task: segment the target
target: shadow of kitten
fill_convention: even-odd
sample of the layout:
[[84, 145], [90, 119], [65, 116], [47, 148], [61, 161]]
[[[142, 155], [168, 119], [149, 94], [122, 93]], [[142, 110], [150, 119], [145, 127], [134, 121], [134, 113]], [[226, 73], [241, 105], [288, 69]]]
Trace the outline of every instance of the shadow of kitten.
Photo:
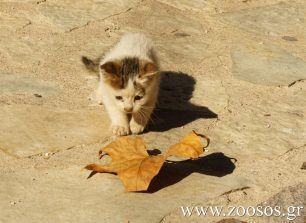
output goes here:
[[194, 78], [184, 73], [167, 71], [162, 73], [162, 78], [160, 87], [160, 91], [157, 105], [151, 117], [151, 120], [147, 127], [147, 131], [154, 131], [159, 132], [183, 126], [191, 122], [201, 118], [209, 119], [214, 118], [218, 118], [218, 115], [205, 106], [201, 106], [195, 105], [189, 102], [192, 96], [195, 86], [196, 82]]

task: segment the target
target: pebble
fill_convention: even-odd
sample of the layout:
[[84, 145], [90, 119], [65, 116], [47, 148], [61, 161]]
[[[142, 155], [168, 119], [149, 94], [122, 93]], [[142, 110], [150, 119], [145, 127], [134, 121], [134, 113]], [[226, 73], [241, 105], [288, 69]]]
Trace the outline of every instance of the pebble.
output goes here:
[[35, 93], [34, 96], [37, 97], [41, 98], [42, 96], [42, 95]]
[[306, 162], [304, 162], [301, 167], [302, 170], [306, 170]]
[[21, 202], [21, 200], [16, 201], [18, 202], [14, 201], [12, 201], [11, 200], [10, 205], [16, 205], [16, 204]]
[[17, 203], [15, 201], [11, 201], [10, 203], [11, 205], [15, 205]]
[[296, 37], [288, 36], [283, 36], [282, 39], [288, 41], [298, 41]]
[[48, 152], [44, 154], [43, 158], [45, 159], [49, 159], [50, 157], [50, 152], [49, 154]]

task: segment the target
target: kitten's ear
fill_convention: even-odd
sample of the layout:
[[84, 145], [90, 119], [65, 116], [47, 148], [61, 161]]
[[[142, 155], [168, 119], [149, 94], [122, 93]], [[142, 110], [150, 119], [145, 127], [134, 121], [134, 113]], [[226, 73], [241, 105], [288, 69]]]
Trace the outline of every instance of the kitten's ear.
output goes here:
[[139, 76], [142, 77], [150, 77], [154, 75], [158, 74], [158, 66], [155, 64], [151, 62], [143, 62], [144, 66], [143, 64], [143, 71], [141, 75]]
[[120, 65], [117, 63], [113, 61], [109, 61], [111, 62], [107, 62], [101, 65], [100, 64], [100, 69], [104, 71], [108, 74], [115, 75], [115, 76], [119, 76], [120, 74]]

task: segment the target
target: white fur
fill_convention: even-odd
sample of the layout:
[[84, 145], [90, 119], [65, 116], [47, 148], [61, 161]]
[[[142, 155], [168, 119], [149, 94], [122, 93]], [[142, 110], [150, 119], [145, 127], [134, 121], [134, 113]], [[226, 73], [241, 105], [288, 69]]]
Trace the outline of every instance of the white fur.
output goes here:
[[[134, 98], [139, 92], [135, 91], [132, 80], [130, 81], [125, 89], [116, 90], [104, 82], [103, 70], [100, 70], [100, 82], [96, 94], [96, 99], [100, 102], [102, 101], [112, 121], [112, 130], [115, 135], [126, 135], [130, 133], [137, 134], [142, 132], [146, 126], [157, 100], [160, 80], [159, 75], [155, 76], [154, 81], [150, 81], [150, 84], [147, 84], [145, 79], [140, 80], [136, 78], [137, 82], [143, 82], [146, 92], [143, 98], [139, 101], [135, 101]], [[105, 55], [100, 62], [100, 65], [110, 61], [123, 59], [125, 57], [137, 57], [140, 59], [157, 64], [156, 58], [153, 51], [153, 45], [152, 40], [147, 37], [143, 34], [138, 33], [134, 34], [129, 33], [123, 36], [119, 42], [107, 53]], [[133, 107], [132, 117], [130, 121], [128, 115], [124, 110], [124, 108]], [[117, 95], [124, 96], [124, 101], [119, 101], [115, 98]]]
[[138, 57], [139, 59], [143, 59], [152, 62], [156, 63], [153, 53], [153, 41], [144, 34], [140, 33], [126, 33], [121, 39], [109, 52], [105, 54], [104, 58], [100, 61], [100, 65], [104, 64], [105, 62], [110, 61], [117, 59], [121, 59], [125, 57]]

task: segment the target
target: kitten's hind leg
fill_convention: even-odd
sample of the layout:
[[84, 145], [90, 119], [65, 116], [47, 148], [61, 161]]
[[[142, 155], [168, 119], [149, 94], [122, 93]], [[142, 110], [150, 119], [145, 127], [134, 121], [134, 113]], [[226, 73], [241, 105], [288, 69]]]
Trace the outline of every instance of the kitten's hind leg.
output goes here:
[[93, 92], [92, 93], [89, 97], [89, 99], [100, 105], [104, 104], [103, 103], [103, 90], [101, 86], [101, 84], [99, 84], [97, 89]]

